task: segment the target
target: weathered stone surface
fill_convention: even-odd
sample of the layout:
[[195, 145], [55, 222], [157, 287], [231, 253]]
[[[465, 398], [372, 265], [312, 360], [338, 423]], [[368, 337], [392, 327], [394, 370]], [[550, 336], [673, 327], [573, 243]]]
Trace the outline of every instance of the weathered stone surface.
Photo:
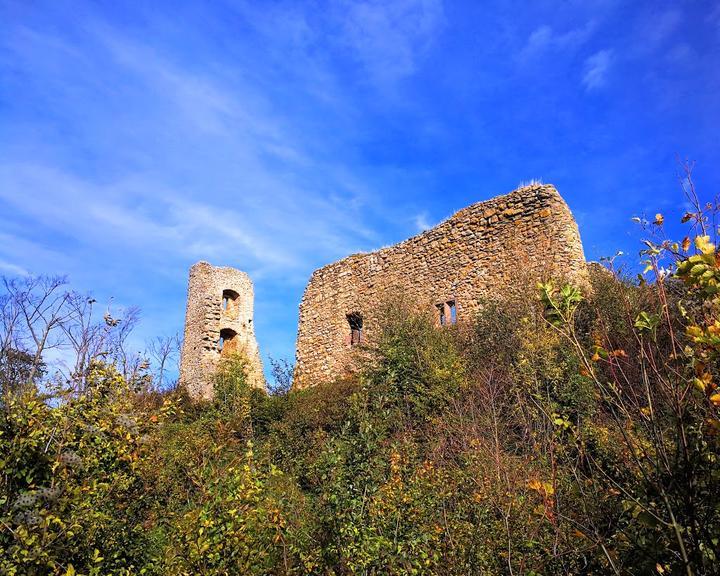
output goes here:
[[180, 369], [180, 385], [185, 386], [193, 399], [211, 399], [213, 395], [213, 377], [221, 357], [238, 352], [245, 354], [249, 362], [248, 375], [252, 385], [263, 388], [265, 384], [261, 360], [253, 328], [253, 285], [247, 274], [237, 269], [226, 267], [215, 267], [206, 262], [198, 262], [190, 268], [185, 326]]
[[359, 335], [353, 334], [348, 316], [362, 315], [361, 341], [371, 341], [377, 322], [380, 303], [396, 294], [402, 294], [440, 313], [451, 314], [450, 302], [454, 303], [457, 321], [470, 320], [478, 310], [481, 300], [499, 290], [511, 289], [518, 281], [531, 282], [547, 278], [577, 279], [585, 274], [584, 253], [576, 224], [569, 208], [552, 185], [530, 185], [505, 195], [465, 208], [434, 228], [398, 244], [372, 253], [356, 254], [314, 271], [306, 289], [300, 307], [294, 387], [305, 387], [334, 379], [347, 368], [353, 343]]

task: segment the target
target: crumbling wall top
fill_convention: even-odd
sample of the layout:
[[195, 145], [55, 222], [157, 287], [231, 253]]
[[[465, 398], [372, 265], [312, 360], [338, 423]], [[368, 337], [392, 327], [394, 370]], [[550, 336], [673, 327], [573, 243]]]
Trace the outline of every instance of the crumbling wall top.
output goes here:
[[[553, 185], [531, 184], [504, 195], [466, 207], [434, 227], [399, 243], [373, 252], [354, 254], [316, 270], [311, 277], [301, 302], [297, 345], [296, 386], [305, 386], [336, 377], [344, 371], [355, 339], [371, 339], [373, 330], [378, 324], [377, 311], [381, 301], [389, 295], [400, 293], [437, 309], [443, 322], [445, 314], [452, 316], [452, 321], [470, 319], [477, 310], [480, 300], [494, 290], [509, 289], [520, 273], [537, 279], [548, 276], [570, 277], [584, 273], [584, 255], [576, 224], [566, 204]], [[359, 316], [362, 334], [356, 334]], [[351, 315], [356, 327], [350, 326]]]

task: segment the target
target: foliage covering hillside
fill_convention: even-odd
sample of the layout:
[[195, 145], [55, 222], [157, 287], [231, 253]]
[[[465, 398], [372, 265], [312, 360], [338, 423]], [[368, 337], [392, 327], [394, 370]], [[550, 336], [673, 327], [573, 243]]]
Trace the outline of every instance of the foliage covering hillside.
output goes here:
[[[493, 298], [473, 324], [439, 329], [431, 319], [400, 303], [388, 303], [380, 338], [363, 355], [358, 373], [304, 391], [288, 391], [286, 386], [269, 395], [248, 387], [241, 358], [226, 363], [217, 377], [215, 402], [193, 406], [180, 391], [156, 392], [141, 378], [121, 375], [122, 365], [98, 354], [58, 388], [50, 391], [41, 373], [29, 374], [33, 354], [4, 355], [0, 434], [0, 574], [379, 574], [714, 574], [720, 551], [720, 503], [718, 355], [720, 348], [720, 261], [699, 209], [688, 217], [696, 226], [692, 241], [648, 243], [643, 255], [658, 281], [647, 284], [594, 269], [591, 288], [543, 286]], [[672, 276], [659, 268], [672, 266]]]

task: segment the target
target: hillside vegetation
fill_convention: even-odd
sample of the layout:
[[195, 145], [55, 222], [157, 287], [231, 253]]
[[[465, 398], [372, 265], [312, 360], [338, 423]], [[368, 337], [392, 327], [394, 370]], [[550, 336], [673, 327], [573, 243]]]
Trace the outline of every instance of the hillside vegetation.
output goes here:
[[[686, 216], [694, 231], [681, 243], [647, 241], [642, 254], [651, 283], [593, 267], [590, 286], [577, 287], [548, 283], [491, 297], [473, 323], [442, 328], [404, 302], [387, 302], [381, 333], [371, 347], [360, 351], [357, 372], [305, 390], [289, 391], [290, 373], [277, 368], [280, 385], [269, 395], [247, 385], [242, 357], [227, 361], [217, 375], [215, 401], [192, 405], [181, 390], [157, 392], [139, 365], [130, 370], [111, 342], [86, 356], [65, 380], [58, 381], [44, 369], [32, 346], [14, 347], [5, 341], [0, 369], [3, 389], [0, 426], [0, 574], [317, 575], [620, 574], [709, 574], [717, 572], [720, 532], [720, 392], [717, 388], [720, 339], [720, 256], [711, 242], [708, 217], [699, 205]], [[662, 230], [660, 214], [649, 228]]]

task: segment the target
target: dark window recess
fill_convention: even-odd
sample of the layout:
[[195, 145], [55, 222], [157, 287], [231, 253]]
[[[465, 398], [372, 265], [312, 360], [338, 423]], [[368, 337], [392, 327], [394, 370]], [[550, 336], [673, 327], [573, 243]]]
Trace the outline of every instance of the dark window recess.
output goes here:
[[220, 332], [220, 337], [218, 341], [218, 349], [222, 356], [227, 356], [233, 353], [237, 350], [237, 342], [236, 338], [237, 334], [234, 330], [228, 329], [222, 329]]
[[451, 325], [456, 324], [457, 320], [457, 312], [456, 305], [454, 300], [449, 300], [443, 303], [436, 304], [439, 314], [439, 321], [441, 326]]
[[363, 321], [362, 316], [359, 312], [354, 312], [347, 315], [347, 319], [350, 327], [351, 332], [350, 337], [350, 342], [351, 346], [359, 345], [362, 341], [362, 333]]
[[437, 304], [436, 306], [439, 312], [439, 317], [440, 325], [442, 326], [446, 325], [447, 321], [447, 317], [445, 313], [445, 304]]

